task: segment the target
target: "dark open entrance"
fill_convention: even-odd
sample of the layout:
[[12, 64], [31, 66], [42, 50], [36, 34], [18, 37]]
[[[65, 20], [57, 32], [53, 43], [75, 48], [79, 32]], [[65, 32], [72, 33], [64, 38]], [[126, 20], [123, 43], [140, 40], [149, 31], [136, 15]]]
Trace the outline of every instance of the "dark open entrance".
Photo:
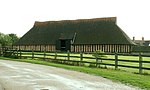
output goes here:
[[60, 44], [61, 48], [60, 47], [61, 51], [66, 51], [66, 40], [60, 40]]
[[59, 39], [58, 41], [57, 39], [56, 46], [56, 50], [64, 51], [68, 51], [69, 49], [69, 52], [71, 47], [71, 43], [70, 39]]

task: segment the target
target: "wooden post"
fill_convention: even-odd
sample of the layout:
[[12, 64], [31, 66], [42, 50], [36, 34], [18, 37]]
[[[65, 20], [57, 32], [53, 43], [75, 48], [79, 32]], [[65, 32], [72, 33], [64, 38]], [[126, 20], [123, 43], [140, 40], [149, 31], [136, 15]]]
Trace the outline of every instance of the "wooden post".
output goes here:
[[115, 69], [119, 68], [118, 67], [118, 55], [119, 54], [115, 53]]
[[22, 55], [21, 51], [20, 49], [20, 60]]
[[41, 51], [41, 44], [40, 46], [40, 53]]
[[14, 58], [16, 53], [15, 52], [17, 51], [16, 47], [15, 50], [14, 49], [12, 54]]
[[34, 59], [34, 50], [32, 48], [32, 59]]
[[57, 52], [56, 50], [54, 59], [56, 60], [57, 58]]
[[46, 57], [46, 49], [44, 49], [44, 61]]
[[98, 67], [98, 53], [96, 51], [96, 67]]
[[98, 67], [98, 57], [96, 55], [96, 67]]
[[141, 53], [142, 54], [140, 51], [139, 56], [139, 74], [142, 74], [142, 59], [143, 61], [142, 57]]
[[2, 56], [2, 47], [0, 47], [0, 56]]
[[18, 57], [18, 48], [17, 50], [17, 59]]
[[82, 66], [83, 57], [83, 53], [81, 51], [80, 53], [80, 66]]
[[19, 51], [20, 49], [20, 44], [19, 46]]
[[70, 59], [70, 53], [68, 49], [67, 53], [67, 57], [69, 61]]

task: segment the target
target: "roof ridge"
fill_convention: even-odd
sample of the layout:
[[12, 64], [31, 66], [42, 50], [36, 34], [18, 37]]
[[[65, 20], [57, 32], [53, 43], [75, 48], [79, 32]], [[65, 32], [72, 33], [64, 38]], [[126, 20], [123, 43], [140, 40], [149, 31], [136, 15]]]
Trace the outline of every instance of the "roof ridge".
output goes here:
[[58, 23], [71, 22], [75, 22], [73, 23], [78, 22], [84, 22], [91, 21], [89, 22], [94, 21], [101, 21], [108, 22], [112, 22], [116, 23], [116, 18], [118, 17], [105, 17], [101, 18], [97, 18], [85, 19], [81, 19], [69, 20], [65, 20], [51, 21], [46, 21], [42, 22], [38, 21], [35, 21], [34, 26], [40, 26], [47, 25], [51, 23]]

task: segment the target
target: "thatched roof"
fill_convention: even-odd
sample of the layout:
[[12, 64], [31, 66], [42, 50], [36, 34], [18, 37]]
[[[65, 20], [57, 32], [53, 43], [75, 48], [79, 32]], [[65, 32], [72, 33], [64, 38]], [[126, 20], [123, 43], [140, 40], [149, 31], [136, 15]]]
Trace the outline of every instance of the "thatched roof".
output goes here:
[[63, 39], [74, 39], [74, 43], [72, 44], [134, 44], [130, 38], [117, 26], [115, 17], [110, 17], [112, 18], [103, 18], [89, 19], [71, 20], [54, 21], [40, 22], [35, 22], [34, 26], [15, 44], [19, 45], [42, 44], [56, 44], [56, 40]]

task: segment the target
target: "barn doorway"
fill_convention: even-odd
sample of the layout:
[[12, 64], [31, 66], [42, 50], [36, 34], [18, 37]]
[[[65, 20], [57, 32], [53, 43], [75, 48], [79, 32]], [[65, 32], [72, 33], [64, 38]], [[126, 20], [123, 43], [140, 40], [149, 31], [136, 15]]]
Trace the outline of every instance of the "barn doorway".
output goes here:
[[68, 51], [69, 50], [70, 52], [71, 46], [71, 40], [69, 39], [60, 39], [56, 41], [56, 50], [64, 51]]
[[60, 40], [61, 51], [66, 51], [66, 40]]

